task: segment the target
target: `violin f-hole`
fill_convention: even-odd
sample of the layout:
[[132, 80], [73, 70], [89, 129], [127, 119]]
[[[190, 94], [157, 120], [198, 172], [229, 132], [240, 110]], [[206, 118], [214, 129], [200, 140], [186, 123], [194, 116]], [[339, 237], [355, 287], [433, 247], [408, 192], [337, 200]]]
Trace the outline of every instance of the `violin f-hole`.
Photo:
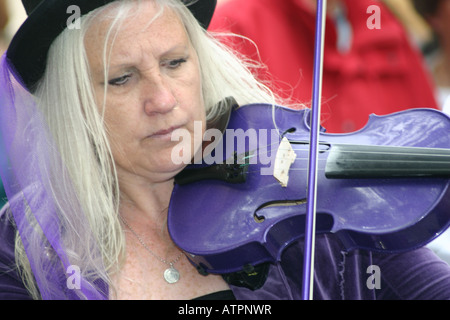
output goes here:
[[305, 204], [307, 200], [305, 199], [302, 199], [298, 200], [286, 200], [274, 201], [268, 202], [260, 206], [255, 212], [253, 216], [254, 219], [256, 223], [263, 223], [266, 219], [267, 218], [263, 215], [259, 214], [261, 210], [274, 207], [298, 206]]
[[289, 133], [293, 133], [296, 132], [297, 129], [294, 127], [292, 127], [286, 130], [281, 134], [281, 138], [284, 138], [285, 135]]
[[256, 223], [263, 223], [265, 221], [265, 217], [263, 216], [258, 216], [257, 212], [256, 214], [255, 212], [254, 216], [253, 216]]

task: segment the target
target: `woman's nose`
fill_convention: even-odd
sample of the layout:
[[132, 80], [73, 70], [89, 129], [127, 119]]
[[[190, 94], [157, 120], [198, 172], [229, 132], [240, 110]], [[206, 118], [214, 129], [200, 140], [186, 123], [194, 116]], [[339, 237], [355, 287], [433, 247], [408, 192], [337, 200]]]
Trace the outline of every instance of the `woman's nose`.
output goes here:
[[178, 104], [178, 102], [169, 83], [163, 77], [159, 77], [159, 78], [155, 80], [150, 82], [143, 87], [144, 107], [146, 114], [151, 115], [160, 114], [164, 114], [169, 112], [173, 110]]

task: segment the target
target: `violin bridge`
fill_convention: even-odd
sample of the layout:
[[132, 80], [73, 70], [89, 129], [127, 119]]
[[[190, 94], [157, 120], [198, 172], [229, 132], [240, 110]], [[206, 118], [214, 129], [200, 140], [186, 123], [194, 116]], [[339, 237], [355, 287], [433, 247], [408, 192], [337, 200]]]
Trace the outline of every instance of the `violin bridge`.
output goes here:
[[285, 136], [281, 141], [275, 158], [274, 171], [273, 176], [278, 180], [282, 187], [287, 187], [288, 182], [289, 178], [289, 171], [292, 164], [295, 160], [297, 156], [292, 147], [288, 139]]

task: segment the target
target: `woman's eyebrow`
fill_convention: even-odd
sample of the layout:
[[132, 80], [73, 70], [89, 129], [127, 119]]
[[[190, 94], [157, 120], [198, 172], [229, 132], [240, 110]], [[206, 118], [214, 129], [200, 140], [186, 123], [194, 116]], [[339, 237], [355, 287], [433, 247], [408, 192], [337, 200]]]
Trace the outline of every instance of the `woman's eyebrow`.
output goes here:
[[[132, 54], [131, 56], [127, 50], [123, 52], [119, 53], [114, 56], [114, 61], [110, 62], [109, 67], [108, 65], [110, 71], [125, 69], [138, 65], [141, 62], [142, 58], [141, 54], [139, 54], [139, 57], [134, 58]], [[162, 57], [169, 56], [173, 54], [181, 54], [185, 55], [189, 54], [189, 45], [183, 44], [177, 44], [157, 54], [157, 57]], [[102, 75], [105, 69], [101, 68]]]

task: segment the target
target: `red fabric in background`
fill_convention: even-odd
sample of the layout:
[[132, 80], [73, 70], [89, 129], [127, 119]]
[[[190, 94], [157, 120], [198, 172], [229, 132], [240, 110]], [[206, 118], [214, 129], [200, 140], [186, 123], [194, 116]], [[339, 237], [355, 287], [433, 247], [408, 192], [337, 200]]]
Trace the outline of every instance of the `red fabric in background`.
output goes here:
[[[406, 109], [420, 107], [437, 108], [431, 81], [423, 66], [422, 56], [411, 44], [407, 35], [400, 23], [382, 3], [372, 0], [344, 0], [347, 5], [347, 17], [352, 26], [353, 36], [351, 50], [345, 53], [338, 52], [336, 45], [337, 34], [334, 22], [328, 17], [325, 42], [322, 102], [322, 124], [328, 131], [334, 133], [355, 131], [364, 127], [370, 114], [384, 115]], [[285, 96], [291, 96], [300, 102], [310, 105], [312, 91], [315, 15], [298, 0], [229, 0], [217, 8], [209, 30], [216, 31], [229, 31], [246, 36], [257, 44], [261, 60], [268, 68], [275, 80], [276, 85], [271, 88]], [[233, 44], [237, 50], [254, 59], [258, 58], [257, 52], [252, 42], [241, 40], [233, 40]], [[369, 29], [366, 23], [372, 14], [366, 11], [371, 4], [380, 7], [381, 29]]]

